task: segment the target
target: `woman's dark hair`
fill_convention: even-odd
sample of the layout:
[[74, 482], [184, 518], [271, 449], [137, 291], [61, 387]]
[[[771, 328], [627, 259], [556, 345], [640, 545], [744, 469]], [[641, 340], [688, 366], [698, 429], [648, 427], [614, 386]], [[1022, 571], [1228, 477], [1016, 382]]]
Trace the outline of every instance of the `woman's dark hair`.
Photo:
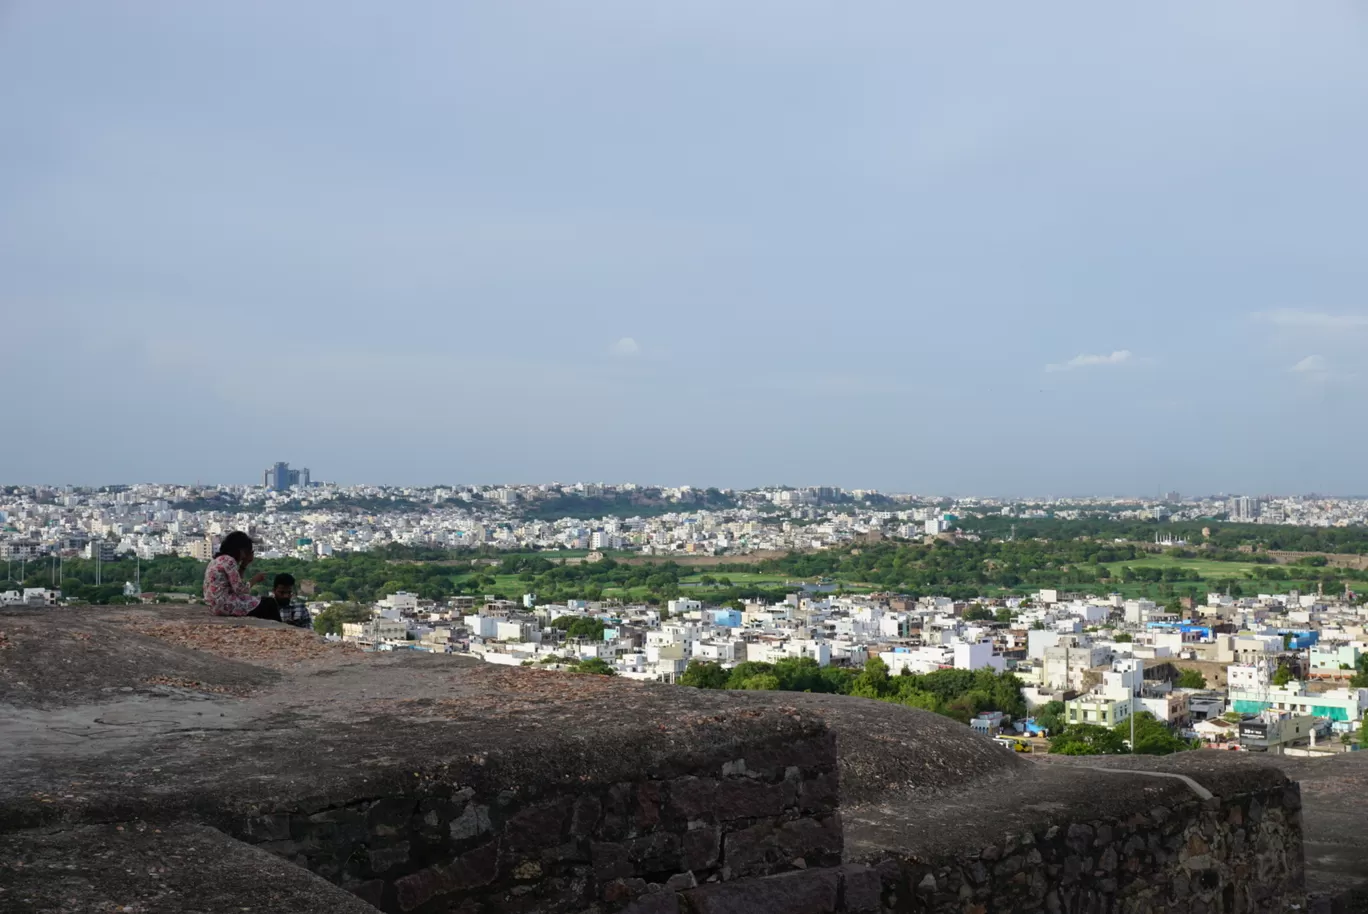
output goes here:
[[226, 555], [239, 560], [245, 551], [253, 548], [253, 543], [250, 537], [243, 531], [233, 531], [226, 536], [219, 547], [217, 555], [221, 556]]

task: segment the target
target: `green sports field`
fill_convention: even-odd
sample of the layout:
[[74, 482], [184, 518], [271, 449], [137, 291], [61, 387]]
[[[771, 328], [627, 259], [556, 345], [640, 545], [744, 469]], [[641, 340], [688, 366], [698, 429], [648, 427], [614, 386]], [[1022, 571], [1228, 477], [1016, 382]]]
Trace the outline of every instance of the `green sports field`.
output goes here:
[[1168, 556], [1156, 555], [1134, 560], [1109, 563], [1105, 565], [1111, 574], [1119, 577], [1125, 567], [1138, 568], [1183, 568], [1194, 572], [1196, 576], [1204, 579], [1245, 578], [1257, 568], [1274, 567], [1250, 562], [1223, 562], [1204, 559], [1185, 559]]
[[[1103, 589], [1124, 594], [1128, 597], [1152, 596], [1159, 592], [1160, 584], [1156, 582], [1135, 581], [1127, 583], [1122, 580], [1125, 568], [1181, 568], [1188, 572], [1180, 581], [1167, 582], [1169, 587], [1178, 592], [1217, 586], [1217, 582], [1232, 580], [1238, 583], [1244, 593], [1283, 593], [1294, 588], [1303, 592], [1315, 590], [1322, 569], [1311, 569], [1300, 566], [1285, 566], [1246, 562], [1227, 562], [1196, 558], [1181, 558], [1164, 555], [1155, 555], [1128, 561], [1113, 562], [1104, 565], [1114, 577], [1109, 584], [1099, 586]], [[1289, 575], [1288, 579], [1268, 579], [1257, 576], [1260, 569], [1280, 568]]]
[[781, 574], [773, 574], [746, 572], [699, 572], [701, 573], [680, 578], [681, 586], [702, 586], [702, 578], [707, 575], [715, 580], [728, 579], [733, 586], [782, 586], [787, 583], [797, 584], [802, 583], [801, 579], [791, 578]]

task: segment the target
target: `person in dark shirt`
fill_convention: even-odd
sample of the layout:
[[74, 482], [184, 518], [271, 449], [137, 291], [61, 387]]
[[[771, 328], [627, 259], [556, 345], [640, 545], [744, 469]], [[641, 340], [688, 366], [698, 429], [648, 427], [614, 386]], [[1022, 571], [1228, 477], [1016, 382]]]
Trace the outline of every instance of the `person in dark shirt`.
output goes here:
[[311, 627], [312, 621], [309, 612], [303, 601], [295, 599], [295, 588], [296, 582], [293, 576], [287, 573], [280, 573], [274, 577], [271, 595], [279, 612], [280, 621], [298, 627]]

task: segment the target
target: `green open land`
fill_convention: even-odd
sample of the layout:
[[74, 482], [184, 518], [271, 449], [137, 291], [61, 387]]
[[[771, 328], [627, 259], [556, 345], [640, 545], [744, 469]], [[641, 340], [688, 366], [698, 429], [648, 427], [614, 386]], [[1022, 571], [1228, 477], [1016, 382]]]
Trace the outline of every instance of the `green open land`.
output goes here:
[[[803, 583], [815, 583], [817, 578], [800, 578], [778, 573], [730, 572], [718, 572], [711, 575], [697, 574], [679, 577], [678, 583], [680, 596], [716, 600], [729, 598], [733, 588], [763, 588], [773, 591], [786, 591], [795, 589]], [[484, 584], [478, 589], [480, 594], [497, 595], [502, 598], [518, 600], [527, 592], [536, 592], [543, 597], [535, 582], [529, 582], [520, 575], [506, 574], [481, 575]], [[602, 598], [641, 601], [660, 594], [647, 585], [629, 586], [607, 586], [602, 587]], [[832, 581], [848, 592], [865, 592], [878, 588], [868, 583], [837, 580]], [[451, 582], [459, 589], [465, 589], [465, 585], [477, 575], [471, 573], [452, 575]], [[715, 583], [704, 583], [704, 577], [711, 577]]]
[[[803, 582], [830, 581], [849, 593], [876, 590], [915, 595], [937, 594], [968, 601], [984, 595], [1025, 594], [1044, 588], [1072, 592], [1144, 596], [1167, 603], [1176, 597], [1224, 589], [1236, 595], [1289, 590], [1339, 592], [1347, 585], [1359, 595], [1368, 590], [1368, 570], [1330, 566], [1325, 555], [1306, 554], [1294, 565], [1251, 561], [1259, 555], [1237, 550], [1251, 537], [1268, 540], [1267, 530], [1239, 531], [1220, 546], [1190, 547], [1159, 554], [1146, 551], [1144, 543], [1071, 529], [1058, 531], [1062, 538], [988, 538], [915, 542], [867, 542], [818, 551], [745, 557], [707, 556], [688, 561], [640, 556], [586, 563], [576, 553], [468, 553], [434, 548], [390, 546], [374, 552], [344, 554], [314, 561], [292, 558], [262, 560], [252, 568], [268, 575], [286, 571], [298, 578], [304, 595], [320, 601], [367, 603], [403, 589], [431, 601], [458, 595], [496, 594], [515, 600], [532, 591], [543, 601], [618, 599], [657, 602], [688, 595], [720, 604], [757, 599], [780, 599]], [[123, 602], [123, 583], [139, 574], [144, 592], [197, 594], [203, 581], [204, 562], [164, 555], [137, 567], [129, 560], [99, 564], [74, 558], [63, 562], [61, 587], [67, 600], [96, 603]], [[0, 582], [0, 590], [57, 585], [57, 569], [43, 561], [7, 568], [10, 580]], [[1341, 548], [1368, 546], [1356, 539], [1333, 543]]]
[[716, 581], [726, 580], [738, 585], [744, 584], [749, 585], [782, 586], [790, 583], [794, 584], [808, 582], [816, 579], [802, 579], [775, 573], [729, 572], [714, 572], [716, 573], [689, 575], [680, 579], [681, 586], [703, 586], [703, 577], [709, 577]]
[[[729, 588], [727, 582], [734, 587], [795, 588], [802, 583], [811, 583], [817, 579], [801, 579], [774, 573], [725, 572], [711, 575], [715, 583], [703, 583], [703, 573], [679, 578], [680, 595], [697, 598], [716, 594]], [[510, 599], [520, 599], [524, 593], [537, 590], [535, 584], [522, 579], [521, 575], [504, 575], [494, 574], [492, 585], [488, 584], [488, 576], [482, 592]], [[649, 586], [624, 587], [605, 586], [602, 597], [629, 600], [644, 600], [653, 594]], [[452, 582], [458, 586], [473, 578], [472, 574], [452, 575]], [[850, 590], [868, 589], [849, 584], [845, 587]]]
[[1272, 567], [1278, 567], [1249, 562], [1229, 562], [1200, 559], [1186, 559], [1163, 555], [1155, 555], [1126, 561], [1111, 562], [1104, 565], [1114, 576], [1119, 576], [1125, 567], [1140, 568], [1180, 568], [1192, 570], [1195, 574], [1191, 579], [1204, 579], [1245, 578], [1256, 569]]
[[[1235, 581], [1245, 593], [1279, 593], [1294, 589], [1305, 591], [1316, 589], [1315, 569], [1250, 562], [1226, 561], [1158, 555], [1151, 555], [1125, 561], [1104, 563], [1112, 577], [1110, 584], [1103, 588], [1130, 597], [1155, 595], [1160, 590], [1158, 581], [1125, 580], [1125, 569], [1155, 569], [1167, 572], [1164, 583], [1174, 591], [1185, 591], [1199, 586], [1216, 588], [1225, 582]], [[1187, 572], [1176, 578], [1171, 577], [1173, 569]], [[1287, 576], [1273, 578], [1270, 574]]]

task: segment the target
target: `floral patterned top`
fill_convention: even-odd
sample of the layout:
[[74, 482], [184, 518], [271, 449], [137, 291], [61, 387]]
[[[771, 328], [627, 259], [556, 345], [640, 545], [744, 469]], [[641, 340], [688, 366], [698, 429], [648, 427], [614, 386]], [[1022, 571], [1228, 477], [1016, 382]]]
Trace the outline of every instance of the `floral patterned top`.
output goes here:
[[242, 580], [237, 561], [231, 556], [219, 555], [212, 560], [206, 569], [203, 588], [204, 599], [216, 616], [245, 616], [258, 606], [260, 599], [250, 595], [250, 585]]

